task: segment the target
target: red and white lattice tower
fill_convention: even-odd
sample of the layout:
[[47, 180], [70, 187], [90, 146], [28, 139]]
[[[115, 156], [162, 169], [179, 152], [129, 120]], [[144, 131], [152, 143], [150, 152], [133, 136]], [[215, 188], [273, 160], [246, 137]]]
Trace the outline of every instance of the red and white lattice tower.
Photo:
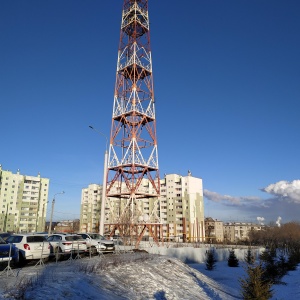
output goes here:
[[[124, 0], [121, 27], [114, 97], [109, 153], [108, 157], [106, 194], [108, 204], [114, 203], [114, 209], [111, 209], [110, 225], [111, 235], [117, 229], [124, 232], [124, 225], [130, 228], [130, 235], [136, 235], [139, 241], [146, 230], [154, 239], [159, 238], [161, 227], [154, 227], [160, 224], [159, 214], [157, 208], [160, 192], [158, 154], [156, 132], [155, 102], [153, 85], [152, 64], [148, 8], [148, 0]], [[151, 207], [152, 211], [146, 214], [143, 206], [146, 201], [154, 203]], [[116, 202], [119, 202], [119, 209], [116, 211]]]

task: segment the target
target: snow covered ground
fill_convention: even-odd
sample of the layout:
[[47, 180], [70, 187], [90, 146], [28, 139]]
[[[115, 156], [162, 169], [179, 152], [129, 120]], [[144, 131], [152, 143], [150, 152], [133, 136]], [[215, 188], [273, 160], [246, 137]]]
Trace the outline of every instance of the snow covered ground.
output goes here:
[[[194, 268], [211, 279], [212, 280], [224, 285], [227, 288], [235, 289], [233, 290], [240, 292], [239, 278], [245, 278], [244, 264], [240, 262], [240, 267], [236, 268], [229, 268], [226, 261], [216, 263], [216, 269], [212, 271], [205, 270], [205, 264], [190, 264], [190, 266]], [[298, 270], [289, 272], [282, 280], [286, 285], [273, 285], [273, 295], [272, 300], [296, 300], [300, 299], [300, 270], [299, 265], [297, 269]], [[232, 298], [235, 299], [240, 299], [238, 298]]]
[[[241, 299], [239, 281], [245, 274], [242, 261], [239, 268], [231, 268], [227, 266], [226, 251], [222, 254], [223, 260], [219, 259], [213, 271], [205, 270], [205, 264], [196, 260], [192, 261], [190, 257], [192, 249], [180, 248], [173, 253], [173, 258], [170, 254], [166, 255], [139, 253], [128, 253], [117, 255], [108, 255], [86, 259], [50, 263], [45, 266], [32, 266], [21, 269], [14, 270], [16, 277], [12, 276], [7, 277], [5, 273], [0, 276], [0, 299], [13, 299], [24, 296], [24, 299], [72, 299], [76, 300], [89, 299], [105, 299], [110, 300], [117, 299], [157, 299], [161, 300], [168, 299], [203, 299], [207, 300], [212, 299], [222, 300]], [[273, 286], [274, 292], [273, 300], [280, 300], [287, 299], [292, 300], [300, 299], [300, 270], [299, 268], [283, 278], [287, 285]], [[201, 254], [203, 250], [195, 249], [196, 253]], [[185, 259], [191, 262], [185, 265]], [[176, 258], [181, 255], [181, 259]], [[19, 294], [15, 293], [19, 289]]]

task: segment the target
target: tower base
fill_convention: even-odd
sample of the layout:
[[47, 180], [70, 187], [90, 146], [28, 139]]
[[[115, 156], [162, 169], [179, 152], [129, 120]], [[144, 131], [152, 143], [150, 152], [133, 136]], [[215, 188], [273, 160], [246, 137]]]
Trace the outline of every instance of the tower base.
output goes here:
[[114, 235], [118, 235], [122, 238], [128, 238], [128, 242], [135, 244], [135, 246], [137, 249], [139, 245], [143, 238], [147, 239], [152, 238], [155, 243], [159, 246], [161, 242], [163, 245], [163, 224], [157, 223], [139, 223], [133, 224], [135, 223], [129, 224], [116, 223], [114, 224], [105, 224], [106, 229], [108, 226], [109, 237], [112, 237]]

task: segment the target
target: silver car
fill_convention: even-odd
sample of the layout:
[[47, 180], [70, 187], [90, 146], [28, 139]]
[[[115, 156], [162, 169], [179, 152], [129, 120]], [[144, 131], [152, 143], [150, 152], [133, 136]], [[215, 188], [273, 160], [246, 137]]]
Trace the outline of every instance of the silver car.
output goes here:
[[56, 256], [57, 260], [61, 260], [64, 256], [69, 256], [75, 254], [79, 254], [80, 256], [84, 256], [87, 251], [87, 247], [86, 242], [81, 236], [74, 234], [53, 234], [49, 236], [48, 236], [47, 240], [50, 244], [51, 250], [51, 256]]
[[78, 233], [78, 235], [82, 236], [82, 238], [86, 240], [86, 242], [88, 249], [91, 249], [92, 254], [101, 253], [110, 253], [115, 251], [115, 246], [113, 241], [105, 239], [105, 237], [97, 233]]

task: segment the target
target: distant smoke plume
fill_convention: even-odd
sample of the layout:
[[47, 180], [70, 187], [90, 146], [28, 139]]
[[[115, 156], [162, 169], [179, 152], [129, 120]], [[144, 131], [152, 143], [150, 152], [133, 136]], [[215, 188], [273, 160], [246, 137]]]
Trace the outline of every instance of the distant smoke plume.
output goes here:
[[280, 223], [282, 218], [279, 216], [276, 222], [277, 226], [279, 227], [282, 225]]
[[276, 183], [270, 185], [262, 189], [261, 190], [281, 198], [285, 198], [291, 202], [292, 202], [300, 204], [300, 180], [294, 180], [290, 182], [286, 181], [280, 181]]
[[257, 221], [261, 224], [259, 225], [264, 225], [264, 223], [263, 223], [265, 219], [264, 217], [257, 217]]

